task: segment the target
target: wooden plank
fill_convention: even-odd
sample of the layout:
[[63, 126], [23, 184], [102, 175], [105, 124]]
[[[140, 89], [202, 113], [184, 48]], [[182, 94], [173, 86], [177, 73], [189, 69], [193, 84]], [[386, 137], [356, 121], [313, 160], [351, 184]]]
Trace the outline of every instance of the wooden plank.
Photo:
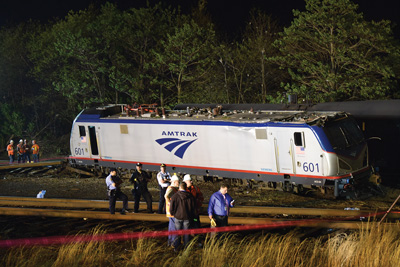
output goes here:
[[0, 170], [13, 170], [11, 169], [25, 168], [38, 167], [49, 166], [60, 165], [64, 162], [62, 161], [43, 161], [45, 162], [31, 163], [26, 163], [14, 164], [8, 165], [10, 164], [4, 165], [0, 165]]
[[118, 213], [114, 214], [111, 214], [107, 211], [99, 211], [65, 210], [43, 209], [16, 208], [7, 207], [0, 207], [0, 215], [6, 215], [29, 216], [57, 217], [80, 218], [100, 219], [113, 220], [131, 220], [154, 221], [168, 221], [168, 218], [163, 214], [129, 213], [125, 215], [122, 215]]
[[90, 172], [84, 171], [80, 169], [74, 168], [70, 166], [66, 166], [66, 170], [71, 171], [76, 173], [85, 175], [93, 177], [96, 175]]
[[[0, 215], [27, 216], [61, 217], [76, 218], [86, 218], [112, 220], [125, 220], [156, 221], [167, 222], [168, 218], [162, 214], [151, 214], [139, 213], [122, 215], [118, 214], [113, 215], [106, 212], [60, 210], [42, 209], [8, 208], [2, 207], [0, 210]], [[282, 227], [286, 228], [293, 227], [303, 227], [334, 228], [359, 230], [364, 229], [364, 230], [375, 229], [376, 223], [366, 222], [354, 222], [332, 221], [311, 221], [307, 220], [289, 221], [282, 220], [276, 221], [270, 219], [262, 218], [238, 217], [229, 217], [229, 224], [233, 225], [242, 224], [244, 225], [253, 224], [261, 225], [266, 224], [266, 228], [273, 228]], [[395, 223], [384, 223], [385, 227], [390, 227], [394, 230], [400, 231], [400, 225]], [[208, 216], [200, 216], [200, 220], [204, 223], [209, 221]]]
[[[330, 209], [304, 208], [278, 207], [246, 206], [237, 206], [231, 209], [231, 214], [264, 214], [269, 215], [284, 214], [310, 216], [333, 217], [367, 217], [371, 214], [375, 214], [383, 211], [369, 210], [352, 210]], [[0, 197], [0, 206], [26, 206], [49, 207], [72, 208], [85, 208], [108, 209], [109, 205], [108, 200], [94, 200], [72, 199], [58, 199], [44, 198], [44, 199], [21, 197]], [[400, 213], [390, 213], [388, 218], [400, 218]], [[122, 209], [122, 201], [117, 201], [116, 206], [117, 209]], [[139, 207], [141, 210], [147, 208], [146, 203], [141, 202]], [[153, 210], [158, 210], [158, 202], [153, 202], [152, 204]], [[128, 205], [129, 209], [133, 209], [134, 202], [129, 200]], [[202, 212], [206, 214], [206, 205], [203, 205]]]

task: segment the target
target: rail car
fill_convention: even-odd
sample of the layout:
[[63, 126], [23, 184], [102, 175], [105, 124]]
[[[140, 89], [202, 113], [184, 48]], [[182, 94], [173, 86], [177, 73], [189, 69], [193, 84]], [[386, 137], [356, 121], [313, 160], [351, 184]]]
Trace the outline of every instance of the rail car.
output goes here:
[[126, 169], [134, 169], [137, 162], [141, 162], [146, 170], [157, 171], [161, 163], [165, 163], [171, 172], [186, 173], [203, 176], [215, 176], [228, 178], [251, 179], [267, 182], [271, 185], [280, 185], [287, 191], [300, 190], [306, 187], [315, 187], [332, 192], [336, 197], [349, 195], [351, 187], [368, 180], [372, 170], [368, 163], [368, 148], [362, 132], [353, 118], [345, 112], [318, 112], [258, 110], [225, 110], [221, 107], [213, 108], [190, 108], [160, 113], [157, 109], [147, 113], [137, 112], [129, 112], [123, 104], [83, 110], [75, 119], [72, 126], [70, 142], [71, 155], [69, 159], [72, 165], [91, 166], [98, 168], [116, 167]]

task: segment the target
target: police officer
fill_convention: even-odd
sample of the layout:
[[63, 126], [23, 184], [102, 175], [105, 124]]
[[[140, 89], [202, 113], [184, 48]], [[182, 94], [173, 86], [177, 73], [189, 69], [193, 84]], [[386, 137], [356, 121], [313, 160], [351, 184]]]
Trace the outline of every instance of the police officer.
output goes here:
[[165, 198], [164, 198], [166, 191], [168, 187], [171, 183], [171, 177], [169, 173], [169, 172], [166, 171], [166, 166], [163, 162], [160, 167], [160, 171], [157, 175], [157, 180], [159, 185], [160, 193], [158, 212], [160, 214], [165, 214]]
[[127, 213], [128, 203], [128, 198], [125, 194], [121, 192], [120, 187], [121, 182], [122, 184], [122, 180], [117, 175], [116, 169], [112, 168], [109, 175], [107, 176], [106, 181], [108, 191], [109, 203], [109, 209], [111, 214], [115, 214], [115, 206], [117, 198], [121, 199], [123, 202], [123, 207], [120, 213], [124, 215], [126, 211]]
[[153, 213], [152, 208], [152, 197], [149, 191], [148, 190], [147, 183], [151, 180], [150, 176], [146, 172], [142, 170], [142, 164], [137, 162], [135, 171], [132, 175], [129, 181], [135, 186], [132, 190], [132, 195], [133, 193], [135, 203], [134, 204], [134, 213], [137, 213], [139, 209], [139, 204], [141, 196], [144, 198], [147, 204], [147, 210], [149, 213]]

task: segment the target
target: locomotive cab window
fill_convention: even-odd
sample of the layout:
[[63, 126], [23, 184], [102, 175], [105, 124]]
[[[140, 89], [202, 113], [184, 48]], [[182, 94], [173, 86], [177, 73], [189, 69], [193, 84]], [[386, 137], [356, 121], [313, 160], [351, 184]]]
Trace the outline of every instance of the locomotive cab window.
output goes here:
[[352, 119], [348, 118], [346, 119], [338, 120], [331, 123], [327, 125], [323, 128], [325, 133], [330, 141], [332, 145], [333, 149], [343, 150], [355, 147], [364, 142], [364, 138], [363, 134], [361, 130], [358, 126], [357, 122]]
[[294, 142], [296, 146], [304, 146], [303, 133], [301, 132], [295, 132], [294, 135]]
[[86, 134], [85, 127], [83, 126], [79, 126], [79, 131], [80, 137], [86, 136]]

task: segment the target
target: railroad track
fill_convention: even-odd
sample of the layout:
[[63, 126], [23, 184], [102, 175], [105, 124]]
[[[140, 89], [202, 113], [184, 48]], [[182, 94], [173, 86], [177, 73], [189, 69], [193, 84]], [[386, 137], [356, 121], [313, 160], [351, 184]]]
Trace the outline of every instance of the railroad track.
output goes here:
[[42, 161], [35, 163], [24, 163], [16, 164], [18, 163], [12, 164], [4, 163], [4, 162], [0, 164], [0, 170], [6, 170], [11, 172], [12, 170], [23, 169], [27, 169], [37, 167], [50, 167], [63, 165], [62, 164], [66, 161], [62, 160], [53, 160], [49, 161]]
[[[168, 218], [163, 214], [134, 213], [129, 213], [125, 215], [121, 215], [117, 213], [113, 215], [108, 213], [108, 201], [104, 200], [57, 199], [42, 199], [23, 197], [0, 197], [0, 215], [15, 216], [30, 216], [53, 217], [80, 218], [102, 220], [143, 221], [162, 222], [167, 222]], [[296, 216], [301, 218], [296, 226], [303, 227], [335, 228], [352, 229], [359, 229], [363, 226], [360, 217], [371, 217], [371, 221], [385, 213], [385, 211], [359, 210], [316, 209], [310, 208], [270, 207], [248, 206], [237, 206], [231, 210], [231, 215], [228, 222], [233, 225], [266, 224], [276, 223], [277, 224], [287, 221], [289, 219], [275, 218], [270, 216], [277, 215], [293, 216], [292, 221]], [[400, 219], [400, 214], [396, 213], [390, 213], [387, 219]], [[207, 215], [201, 215], [200, 219], [202, 223], [208, 223], [209, 219]], [[388, 223], [387, 225], [400, 229], [399, 224], [392, 224]], [[122, 203], [117, 200], [117, 209], [122, 208]], [[140, 209], [145, 209], [145, 203], [140, 203]], [[158, 207], [158, 203], [153, 203], [154, 210]], [[133, 207], [133, 202], [129, 202], [129, 206]]]

